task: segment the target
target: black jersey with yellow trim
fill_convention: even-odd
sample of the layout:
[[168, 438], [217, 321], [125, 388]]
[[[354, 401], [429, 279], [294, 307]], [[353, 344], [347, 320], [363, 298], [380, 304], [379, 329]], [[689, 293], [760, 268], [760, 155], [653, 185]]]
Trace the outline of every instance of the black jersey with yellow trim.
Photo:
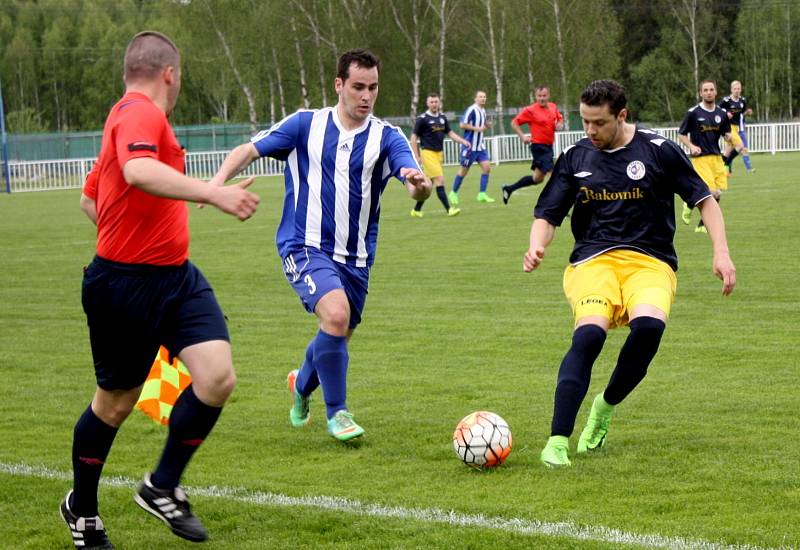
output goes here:
[[679, 135], [689, 135], [691, 142], [702, 150], [699, 156], [712, 155], [721, 155], [719, 144], [720, 138], [731, 131], [730, 122], [726, 111], [715, 104], [713, 111], [706, 109], [702, 104], [698, 104], [688, 110], [678, 131]]
[[569, 261], [573, 264], [580, 263], [609, 250], [619, 248], [639, 251], [663, 261], [677, 271], [678, 262], [673, 243], [675, 230], [674, 195], [678, 194], [687, 204], [694, 205], [710, 196], [709, 188], [698, 175], [685, 154], [674, 142], [649, 129], [638, 126], [630, 143], [614, 150], [599, 150], [586, 137], [563, 151], [557, 161], [550, 179], [541, 192], [533, 215], [558, 227], [572, 208], [571, 227], [575, 242]]
[[731, 96], [725, 96], [718, 106], [734, 116], [730, 119], [730, 123], [738, 126], [740, 130], [744, 130], [745, 120], [745, 113], [747, 109], [747, 101], [745, 97], [741, 96], [737, 99], [735, 99]]
[[442, 151], [444, 138], [452, 130], [445, 115], [441, 113], [434, 115], [428, 110], [416, 119], [413, 133], [417, 135], [420, 141], [420, 145], [422, 149], [437, 151]]

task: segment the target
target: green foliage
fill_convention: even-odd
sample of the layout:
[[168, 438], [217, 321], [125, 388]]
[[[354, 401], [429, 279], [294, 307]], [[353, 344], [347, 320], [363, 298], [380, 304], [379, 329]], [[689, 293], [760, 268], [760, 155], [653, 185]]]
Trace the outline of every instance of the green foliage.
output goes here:
[[42, 122], [37, 112], [32, 107], [19, 110], [7, 113], [6, 118], [7, 132], [12, 133], [31, 133], [42, 132], [46, 130], [45, 126]]
[[[755, 174], [745, 174], [739, 161], [722, 205], [739, 283], [733, 295], [724, 299], [712, 272], [709, 238], [679, 223], [675, 241], [680, 258], [678, 291], [669, 326], [647, 378], [617, 410], [604, 452], [575, 460], [572, 469], [552, 472], [539, 465], [538, 454], [548, 435], [556, 373], [571, 336], [571, 317], [560, 286], [572, 241], [567, 224], [559, 230], [540, 269], [531, 275], [521, 272], [521, 257], [528, 245], [531, 207], [542, 187], [520, 190], [507, 206], [476, 204], [478, 176], [473, 170], [462, 187], [462, 215], [448, 219], [434, 197], [425, 206], [425, 219], [409, 218], [412, 202], [397, 181], [391, 183], [382, 201], [381, 236], [363, 323], [351, 340], [348, 403], [368, 433], [359, 445], [341, 446], [324, 433], [324, 406], [318, 393], [312, 405], [313, 423], [306, 429], [290, 428], [285, 375], [299, 364], [317, 325], [286, 284], [273, 242], [284, 186], [278, 177], [260, 180], [252, 187], [262, 198], [260, 211], [244, 224], [211, 209], [191, 210], [192, 257], [212, 283], [229, 320], [239, 385], [212, 435], [199, 451], [186, 474], [185, 485], [228, 487], [300, 497], [339, 497], [392, 507], [449, 510], [462, 514], [607, 527], [631, 533], [706, 540], [730, 545], [791, 548], [800, 545], [797, 418], [797, 279], [794, 261], [800, 242], [793, 203], [799, 154], [754, 155]], [[81, 269], [93, 254], [94, 229], [78, 209], [78, 191], [0, 195], [0, 304], [2, 372], [0, 379], [0, 463], [39, 466], [63, 473], [61, 477], [0, 475], [3, 536], [18, 549], [67, 548], [69, 536], [55, 509], [70, 485], [72, 425], [91, 399], [94, 383], [86, 325], [80, 302]], [[322, 510], [317, 507], [259, 504], [193, 494], [194, 508], [211, 529], [209, 548], [530, 548], [617, 549], [623, 545], [481, 528]], [[478, 408], [493, 410], [510, 422], [515, 446], [507, 464], [493, 473], [475, 473], [458, 462], [449, 439], [458, 419]], [[121, 548], [188, 548], [132, 502], [130, 487], [101, 486], [101, 510], [113, 541]], [[118, 435], [104, 475], [137, 479], [156, 463], [166, 432], [135, 411]], [[605, 387], [627, 331], [613, 330], [594, 369], [590, 398]], [[493, 167], [489, 192], [497, 198], [500, 185], [529, 172], [527, 163]], [[577, 420], [585, 422], [589, 398]]]

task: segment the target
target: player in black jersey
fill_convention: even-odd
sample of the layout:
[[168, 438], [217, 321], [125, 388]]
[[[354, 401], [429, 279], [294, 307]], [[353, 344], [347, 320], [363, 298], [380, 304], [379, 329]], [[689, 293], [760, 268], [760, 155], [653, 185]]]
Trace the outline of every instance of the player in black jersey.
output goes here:
[[729, 295], [736, 284], [735, 269], [729, 254], [722, 215], [718, 205], [678, 145], [655, 132], [628, 124], [624, 89], [611, 79], [591, 82], [581, 96], [580, 112], [587, 137], [562, 152], [535, 208], [529, 248], [524, 257], [523, 268], [527, 273], [538, 268], [557, 228], [571, 209], [571, 229], [576, 242], [564, 275], [564, 289], [574, 313], [575, 323], [571, 346], [561, 364], [556, 385], [551, 435], [539, 458], [550, 467], [571, 465], [568, 448], [576, 417], [589, 386], [592, 367], [603, 346], [610, 327], [628, 325], [631, 329], [606, 389], [594, 399], [588, 421], [577, 443], [578, 454], [598, 449], [603, 445], [615, 407], [641, 382], [659, 346], [676, 290], [677, 259], [673, 243], [675, 230], [674, 193], [700, 210], [713, 244], [713, 272], [723, 281], [722, 294]]
[[[423, 171], [435, 185], [437, 195], [449, 217], [455, 216], [460, 213], [460, 209], [450, 204], [444, 187], [443, 166], [444, 157], [443, 152], [443, 144], [445, 136], [468, 148], [470, 143], [452, 130], [445, 115], [440, 112], [441, 100], [438, 93], [430, 93], [427, 98], [426, 103], [428, 110], [417, 118], [410, 140], [410, 144], [417, 160], [422, 167]], [[418, 201], [411, 213], [411, 217], [423, 218], [422, 208], [425, 201]]]

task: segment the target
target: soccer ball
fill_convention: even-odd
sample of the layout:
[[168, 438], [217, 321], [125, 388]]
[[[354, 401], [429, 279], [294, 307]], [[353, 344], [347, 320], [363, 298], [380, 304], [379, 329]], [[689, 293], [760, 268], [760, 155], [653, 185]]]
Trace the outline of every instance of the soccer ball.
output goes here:
[[512, 449], [512, 437], [510, 429], [505, 420], [495, 413], [484, 411], [477, 411], [468, 415], [459, 422], [453, 435], [453, 443], [454, 451], [461, 461], [470, 466], [478, 469], [499, 467], [506, 460]]

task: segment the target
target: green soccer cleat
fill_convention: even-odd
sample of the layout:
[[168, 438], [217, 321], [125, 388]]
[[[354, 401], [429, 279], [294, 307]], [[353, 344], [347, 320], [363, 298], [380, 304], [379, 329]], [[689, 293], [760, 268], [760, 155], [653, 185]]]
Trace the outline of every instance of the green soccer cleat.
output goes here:
[[488, 194], [484, 192], [479, 192], [476, 198], [478, 202], [485, 203], [494, 203], [495, 201], [496, 200], [488, 196]]
[[295, 387], [298, 369], [290, 371], [287, 377], [287, 382], [288, 388], [294, 399], [294, 403], [289, 414], [291, 424], [295, 427], [302, 427], [307, 425], [310, 421], [311, 417], [309, 407], [310, 409], [311, 396], [304, 397], [297, 392]]
[[685, 203], [684, 202], [681, 218], [683, 222], [685, 225], [689, 225], [691, 223], [692, 209], [688, 207], [689, 206]]
[[422, 218], [424, 217], [424, 213], [421, 211], [417, 211], [419, 210], [412, 209], [410, 213], [411, 217], [418, 218]]
[[451, 204], [455, 206], [459, 205], [459, 198], [458, 193], [454, 191], [450, 191], [448, 194], [448, 199]]
[[571, 466], [571, 462], [568, 455], [568, 438], [565, 436], [560, 436], [556, 435], [549, 438], [546, 445], [540, 454], [540, 461], [546, 466], [552, 468]]
[[338, 411], [332, 418], [328, 420], [327, 429], [332, 436], [340, 441], [347, 441], [364, 435], [364, 429], [355, 422], [351, 413], [344, 409]]
[[699, 226], [694, 229], [695, 233], [707, 233], [707, 230], [705, 226]]
[[577, 453], [581, 454], [597, 450], [604, 445], [609, 426], [616, 406], [607, 403], [604, 399], [602, 392], [594, 399], [586, 425], [579, 438], [577, 448]]
[[459, 208], [451, 206], [448, 210], [447, 215], [449, 217], [453, 217], [458, 215], [461, 211]]

